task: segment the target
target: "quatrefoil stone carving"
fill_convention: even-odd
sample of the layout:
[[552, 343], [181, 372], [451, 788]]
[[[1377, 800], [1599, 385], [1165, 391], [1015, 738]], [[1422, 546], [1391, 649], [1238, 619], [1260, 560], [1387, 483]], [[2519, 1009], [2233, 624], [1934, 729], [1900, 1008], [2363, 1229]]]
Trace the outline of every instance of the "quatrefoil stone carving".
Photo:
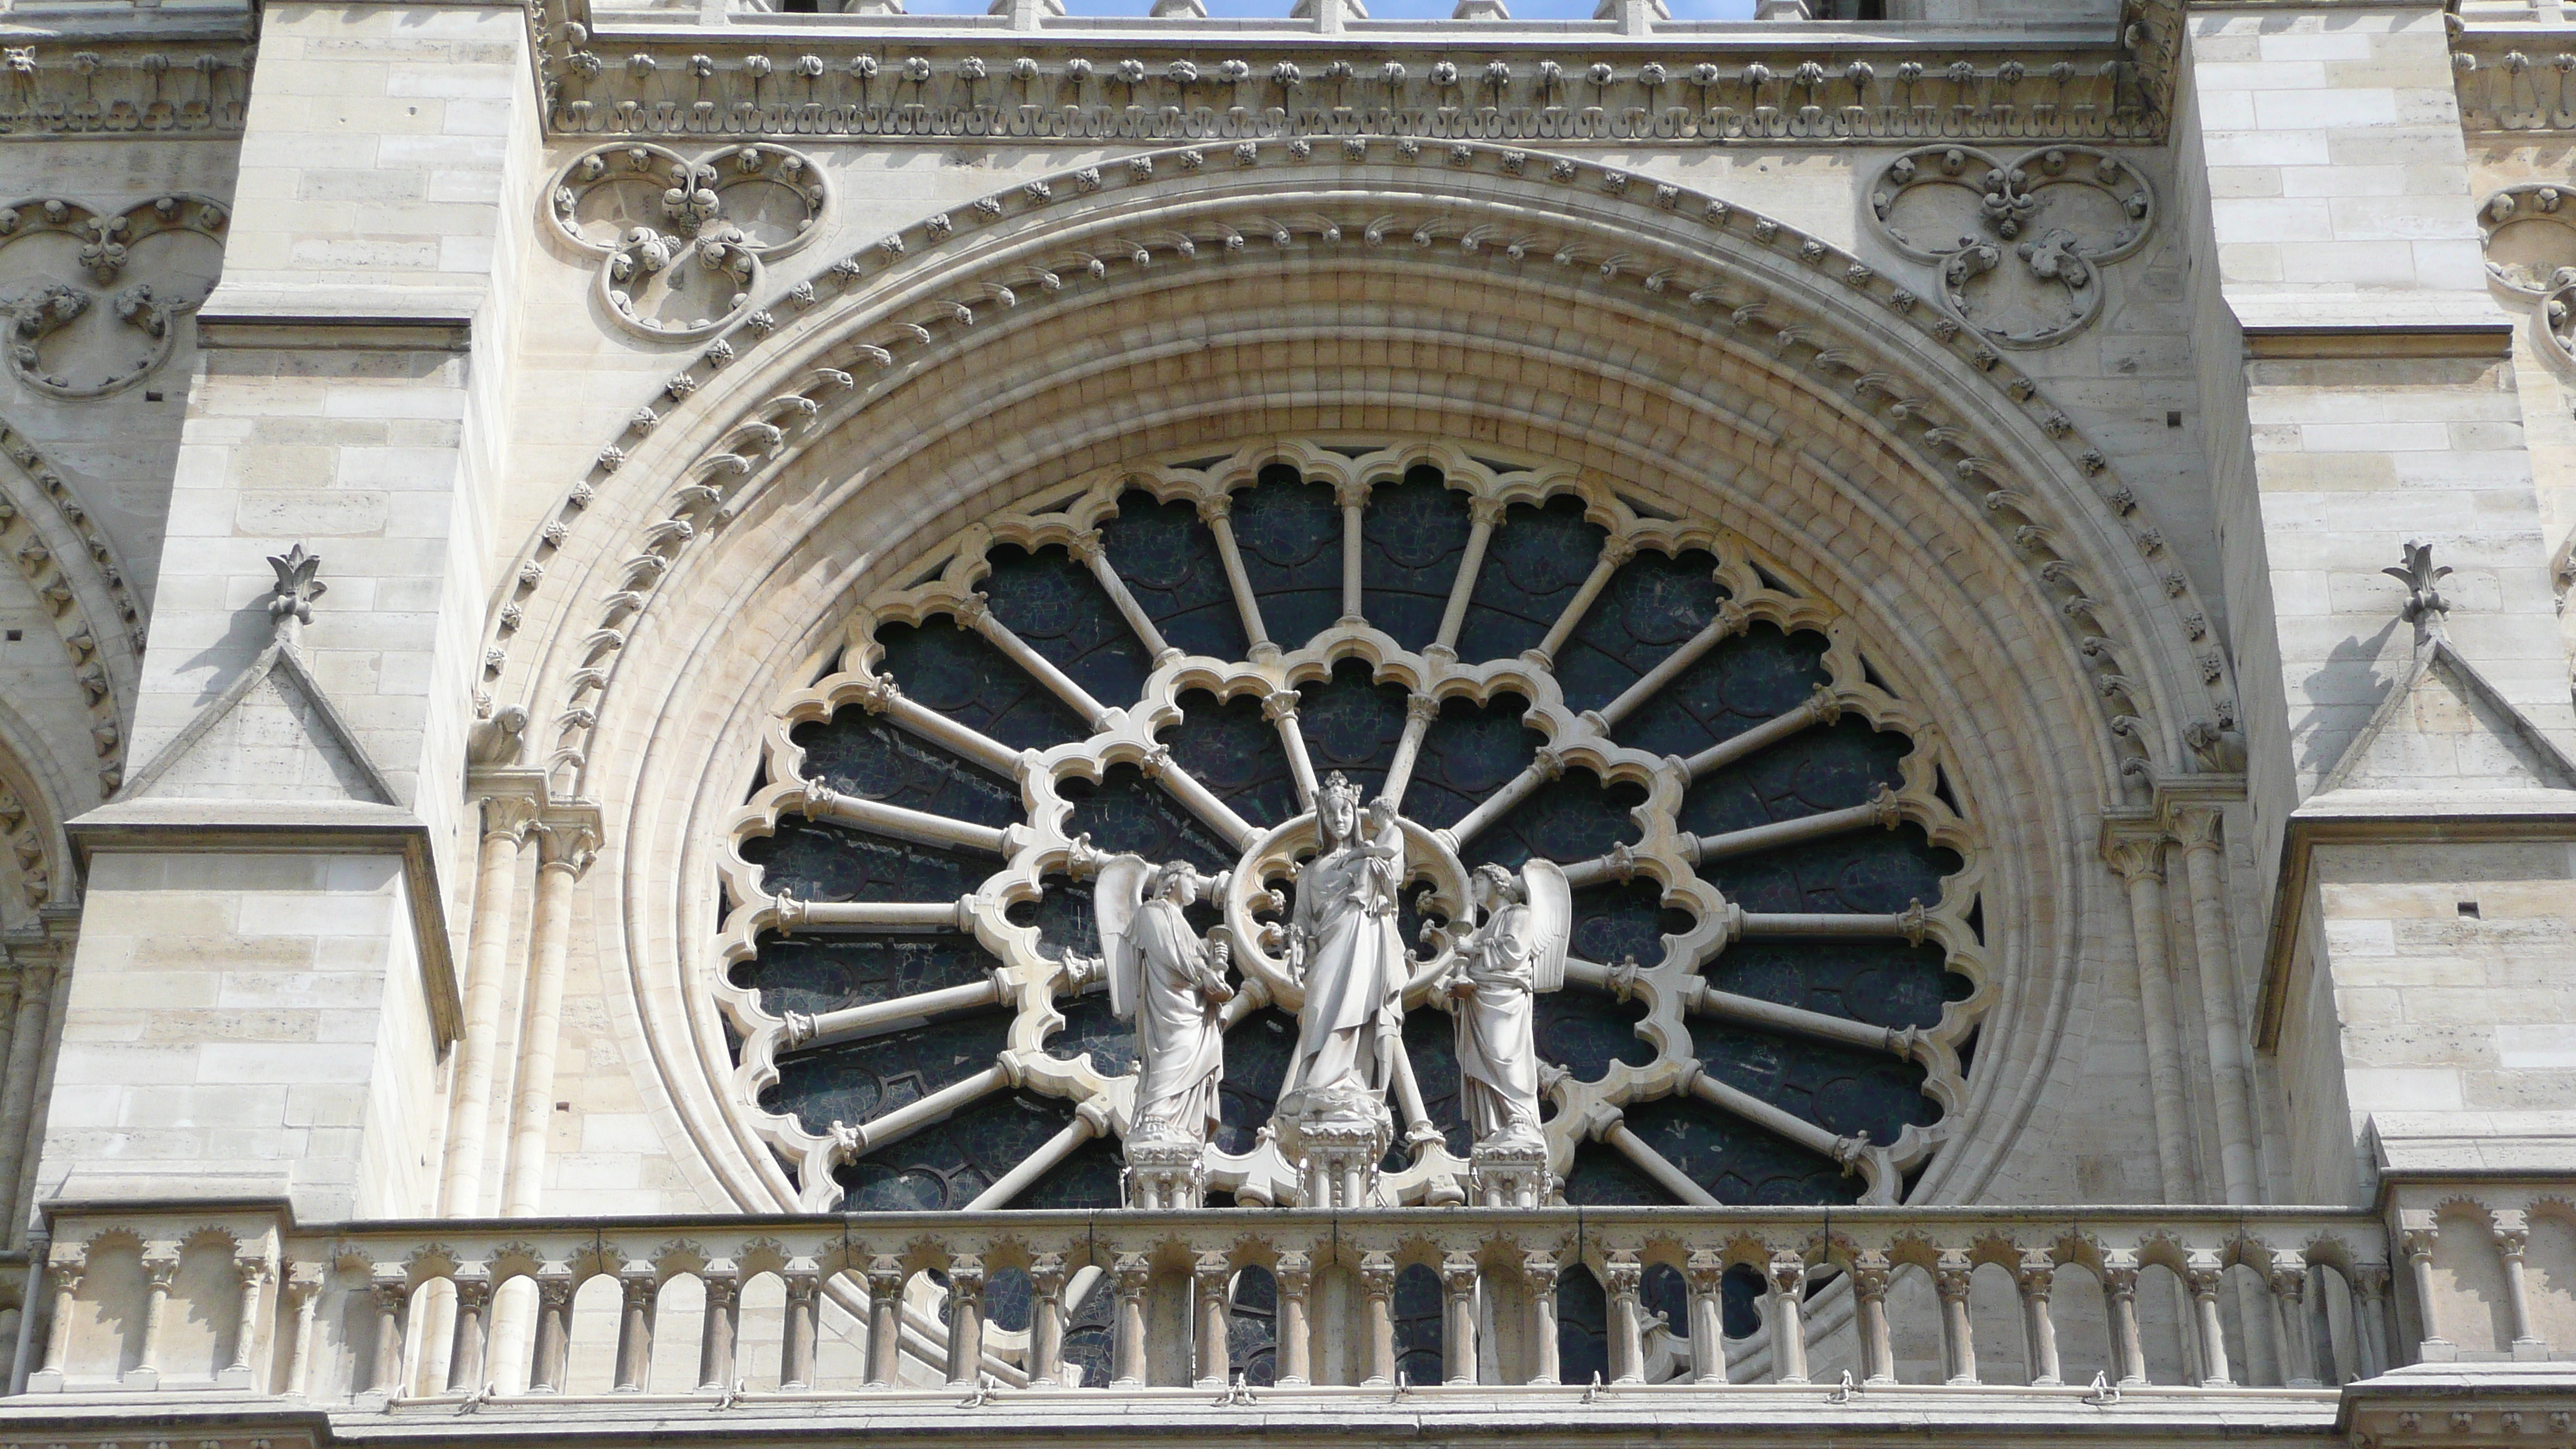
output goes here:
[[1889, 162], [1872, 187], [1870, 208], [1884, 236], [1905, 257], [1939, 266], [1942, 297], [1954, 315], [2001, 347], [2025, 349], [2054, 346], [2091, 325], [2104, 306], [2100, 270], [2139, 251], [2151, 233], [2156, 207], [2153, 190], [2141, 173], [2108, 152], [2080, 146], [2041, 147], [2008, 160], [1975, 147], [1934, 146], [1909, 151]]
[[0, 207], [0, 311], [7, 318], [5, 365], [24, 387], [52, 398], [81, 401], [111, 395], [145, 378], [167, 359], [175, 344], [177, 319], [200, 306], [219, 275], [228, 208], [205, 196], [172, 193], [113, 212], [63, 198], [37, 198]]
[[726, 147], [693, 161], [661, 146], [632, 142], [598, 146], [572, 159], [550, 189], [549, 214], [565, 239], [599, 259], [598, 285], [602, 302], [618, 323], [646, 337], [677, 341], [712, 336], [750, 313], [761, 288], [765, 262], [811, 240], [829, 199], [821, 168], [800, 153], [765, 142]]

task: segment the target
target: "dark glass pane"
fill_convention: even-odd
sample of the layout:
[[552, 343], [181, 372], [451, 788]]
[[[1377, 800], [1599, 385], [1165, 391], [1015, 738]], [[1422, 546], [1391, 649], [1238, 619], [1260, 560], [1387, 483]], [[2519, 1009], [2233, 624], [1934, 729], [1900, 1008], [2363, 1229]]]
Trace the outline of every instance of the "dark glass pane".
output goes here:
[[1102, 1274], [1088, 1293], [1068, 1312], [1064, 1348], [1065, 1361], [1080, 1370], [1080, 1386], [1088, 1388], [1105, 1388], [1109, 1385], [1116, 1305], [1115, 1291], [1109, 1275]]
[[1220, 1089], [1221, 1124], [1214, 1134], [1214, 1145], [1227, 1153], [1246, 1154], [1254, 1149], [1259, 1129], [1269, 1121], [1295, 1045], [1297, 1030], [1294, 1016], [1276, 1008], [1266, 1008], [1249, 1014], [1226, 1033], [1224, 1048], [1225, 1073]]
[[1659, 1318], [1676, 1335], [1687, 1338], [1689, 1326], [1687, 1285], [1680, 1271], [1668, 1263], [1652, 1263], [1644, 1267], [1640, 1287], [1640, 1300], [1649, 1326]]
[[1143, 491], [1130, 491], [1120, 497], [1116, 516], [1103, 519], [1099, 526], [1106, 555], [1115, 571], [1171, 646], [1189, 653], [1231, 660], [1242, 658], [1248, 645], [1213, 532], [1187, 502], [1160, 503]]
[[1512, 505], [1490, 539], [1458, 641], [1459, 658], [1475, 663], [1519, 654], [1540, 644], [1593, 568], [1608, 531], [1584, 520], [1582, 500], [1569, 495], [1550, 499], [1542, 509], [1525, 504]]
[[1046, 1041], [1049, 1054], [1065, 1060], [1075, 1060], [1087, 1054], [1094, 1069], [1106, 1076], [1123, 1075], [1137, 1063], [1135, 1025], [1115, 1018], [1107, 995], [1098, 993], [1068, 1001], [1059, 999], [1056, 1007], [1066, 1023]]
[[1073, 803], [1066, 829], [1070, 836], [1090, 835], [1093, 846], [1104, 852], [1131, 852], [1153, 861], [1186, 860], [1208, 874], [1234, 866], [1238, 852], [1131, 765], [1112, 766], [1097, 787], [1080, 780], [1065, 780], [1060, 792]]
[[1575, 891], [1573, 901], [1574, 924], [1570, 939], [1571, 955], [1612, 966], [1629, 957], [1650, 968], [1665, 957], [1664, 936], [1687, 934], [1696, 920], [1690, 912], [1661, 905], [1662, 889], [1650, 880], [1638, 879], [1622, 884], [1606, 884]]
[[[1407, 1012], [1403, 1034], [1406, 1053], [1432, 1124], [1441, 1130], [1449, 1151], [1464, 1159], [1474, 1144], [1463, 1114], [1460, 1076], [1455, 1053], [1455, 1018], [1436, 1007], [1428, 1005]], [[1409, 1125], [1402, 1121], [1402, 1105], [1390, 1096], [1390, 1111], [1397, 1115], [1397, 1136], [1381, 1166], [1390, 1172], [1403, 1170], [1413, 1159], [1401, 1137]]]
[[822, 1134], [835, 1120], [854, 1125], [869, 1121], [992, 1067], [997, 1053], [1006, 1045], [1010, 1014], [997, 1008], [785, 1058], [779, 1064], [779, 1079], [762, 1097], [767, 1110], [792, 1112], [809, 1132]]
[[1232, 1283], [1228, 1324], [1228, 1341], [1230, 1369], [1250, 1385], [1265, 1386], [1276, 1384], [1277, 1308], [1276, 1280], [1270, 1270], [1257, 1264], [1240, 1269]]
[[[1028, 1210], [1117, 1208], [1123, 1205], [1124, 1160], [1122, 1143], [1114, 1137], [1090, 1138], [1012, 1200], [1011, 1208]], [[1059, 1104], [1066, 1108], [1060, 1126], [1072, 1122], [1071, 1104]]]
[[1758, 1330], [1763, 1320], [1760, 1306], [1769, 1290], [1761, 1273], [1749, 1265], [1739, 1263], [1729, 1266], [1721, 1276], [1722, 1334], [1728, 1338], [1747, 1338]]
[[1092, 573], [1060, 546], [1032, 553], [1004, 545], [987, 553], [991, 571], [981, 587], [995, 617], [1103, 704], [1119, 708], [1136, 701], [1151, 665], [1148, 653]]
[[1505, 694], [1482, 706], [1460, 698], [1443, 701], [1439, 715], [1428, 725], [1406, 793], [1403, 814], [1432, 829], [1452, 825], [1531, 763], [1534, 751], [1545, 743], [1545, 736], [1521, 722], [1530, 705], [1521, 695]]
[[[1074, 1120], [1073, 1104], [1019, 1090], [981, 1099], [945, 1121], [835, 1170], [845, 1190], [846, 1211], [928, 1211], [961, 1209]], [[1118, 1204], [1114, 1143], [1096, 1139], [1085, 1147], [1111, 1149], [1104, 1196], [1099, 1163], [1086, 1163], [1081, 1151], [1019, 1196], [1015, 1207], [1113, 1207]]]
[[1043, 875], [1039, 900], [1014, 904], [1006, 911], [1006, 919], [1016, 926], [1034, 926], [1039, 934], [1039, 954], [1050, 960], [1061, 960], [1067, 949], [1081, 955], [1097, 956], [1101, 950], [1094, 906], [1094, 889], [1088, 882], [1077, 885], [1064, 874]]
[[1606, 785], [1587, 770], [1569, 769], [1560, 779], [1544, 785], [1500, 821], [1483, 829], [1461, 852], [1462, 861], [1470, 867], [1489, 862], [1515, 869], [1533, 856], [1565, 863], [1595, 858], [1622, 843], [1635, 843], [1643, 833], [1629, 812], [1648, 798], [1643, 787], [1623, 782]]
[[992, 1272], [988, 1277], [983, 1303], [986, 1320], [992, 1326], [1010, 1332], [1026, 1331], [1030, 1324], [1033, 1295], [1031, 1280], [1025, 1270], [1014, 1267]]
[[1607, 1328], [1608, 1314], [1606, 1294], [1597, 1278], [1582, 1264], [1569, 1264], [1560, 1271], [1556, 1289], [1558, 1324], [1559, 1379], [1566, 1384], [1587, 1385], [1608, 1380]]
[[1941, 949], [1935, 945], [1909, 946], [1904, 941], [1750, 940], [1734, 943], [1702, 969], [1711, 984], [1722, 990], [1884, 1027], [1928, 1027], [1937, 1023], [1951, 982]]
[[1341, 513], [1331, 486], [1301, 482], [1294, 468], [1276, 465], [1263, 470], [1256, 485], [1233, 494], [1231, 524], [1270, 639], [1284, 650], [1296, 650], [1339, 617], [1341, 600]]
[[1694, 549], [1677, 556], [1643, 551], [1620, 568], [1575, 630], [1556, 665], [1567, 706], [1578, 711], [1604, 705], [1714, 619], [1722, 592], [1714, 581], [1715, 557]]
[[[1823, 635], [1805, 631], [1793, 636], [1768, 623], [1756, 623], [1743, 635], [1720, 644], [1623, 719], [1613, 734], [1620, 743], [1659, 754], [1687, 757], [1799, 706], [1830, 678], [1821, 662], [1828, 643]], [[1794, 751], [1801, 742], [1794, 740], [1770, 753]]]
[[791, 740], [804, 751], [803, 776], [841, 793], [993, 827], [1007, 826], [1023, 819], [1022, 793], [1017, 782], [961, 759], [854, 705], [840, 710], [827, 722], [812, 722], [796, 727]]
[[1962, 866], [1955, 852], [1933, 847], [1918, 826], [1907, 823], [1891, 831], [1872, 830], [1856, 839], [1827, 840], [1701, 865], [1699, 873], [1747, 911], [1785, 913], [1816, 912], [1887, 914], [1903, 912], [1917, 899], [1929, 907], [1939, 899], [1942, 879]]
[[1442, 1319], [1442, 1288], [1437, 1272], [1423, 1263], [1405, 1265], [1396, 1275], [1392, 1298], [1397, 1369], [1410, 1384], [1440, 1384], [1444, 1375], [1444, 1325]]
[[901, 842], [790, 816], [780, 818], [771, 836], [746, 839], [739, 848], [744, 860], [761, 869], [763, 887], [773, 895], [785, 890], [808, 902], [929, 902], [955, 899], [972, 891], [997, 865], [990, 857]]
[[1266, 717], [1261, 700], [1248, 696], [1220, 702], [1207, 691], [1191, 691], [1179, 697], [1185, 719], [1157, 735], [1177, 764], [1251, 823], [1267, 829], [1299, 813], [1301, 808], [1278, 724]]
[[1693, 1099], [1668, 1098], [1627, 1107], [1626, 1125], [1652, 1149], [1727, 1205], [1847, 1204], [1856, 1201], [1865, 1185], [1858, 1176], [1844, 1176], [1840, 1166]]
[[1363, 613], [1371, 624], [1389, 634], [1406, 649], [1419, 651], [1433, 642], [1472, 527], [1469, 495], [1447, 488], [1438, 469], [1416, 466], [1402, 483], [1374, 487], [1364, 518], [1362, 533]]
[[1088, 724], [983, 637], [944, 617], [916, 626], [895, 624], [880, 628], [875, 637], [884, 650], [879, 671], [894, 679], [909, 698], [1014, 749], [1044, 748], [1089, 736]]
[[1853, 714], [1831, 726], [1814, 728], [1691, 783], [1678, 816], [1683, 829], [1700, 834], [1714, 834], [1866, 803], [1881, 784], [1893, 789], [1901, 783], [1901, 762], [1913, 748], [1902, 734], [1878, 731]]
[[1674, 1197], [1613, 1148], [1590, 1140], [1577, 1145], [1573, 1165], [1562, 1188], [1567, 1203], [1578, 1206], [1677, 1206]]
[[1319, 782], [1339, 770], [1362, 788], [1364, 798], [1373, 799], [1380, 791], [1406, 723], [1408, 693], [1401, 685], [1374, 683], [1368, 665], [1355, 659], [1338, 662], [1329, 681], [1306, 684], [1300, 689], [1299, 726]]
[[734, 983], [759, 993], [763, 1008], [776, 1015], [790, 1010], [812, 1014], [979, 982], [999, 963], [969, 935], [944, 932], [918, 935], [831, 937], [762, 935], [755, 959], [734, 968]]
[[1907, 1124], [1928, 1125], [1939, 1117], [1936, 1104], [1921, 1093], [1927, 1072], [1921, 1066], [1880, 1052], [1745, 1029], [1700, 1019], [1691, 1023], [1695, 1054], [1714, 1078], [1844, 1137], [1866, 1132], [1874, 1143], [1891, 1144]]
[[1536, 997], [1533, 1037], [1542, 1060], [1564, 1067], [1579, 1081], [1597, 1081], [1606, 1076], [1613, 1061], [1644, 1067], [1654, 1059], [1653, 1046], [1635, 1034], [1634, 1027], [1646, 1017], [1646, 1006], [1642, 999], [1622, 1003], [1609, 996], [1580, 987]]

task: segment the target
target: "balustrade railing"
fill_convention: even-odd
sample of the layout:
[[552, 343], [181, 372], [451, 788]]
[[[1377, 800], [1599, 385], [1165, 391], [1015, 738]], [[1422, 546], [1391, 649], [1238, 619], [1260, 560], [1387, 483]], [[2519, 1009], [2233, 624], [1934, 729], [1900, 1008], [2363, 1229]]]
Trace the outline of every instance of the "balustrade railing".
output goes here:
[[2388, 1226], [2371, 1213], [2267, 1208], [1723, 1209], [1059, 1212], [641, 1219], [445, 1221], [298, 1227], [278, 1213], [58, 1209], [18, 1372], [35, 1393], [200, 1385], [333, 1403], [500, 1395], [538, 1403], [603, 1394], [866, 1395], [958, 1389], [1130, 1393], [1170, 1389], [1454, 1392], [1817, 1385], [1823, 1392], [1905, 1385], [2194, 1395], [2255, 1384], [2294, 1394], [2376, 1374], [2398, 1362]]

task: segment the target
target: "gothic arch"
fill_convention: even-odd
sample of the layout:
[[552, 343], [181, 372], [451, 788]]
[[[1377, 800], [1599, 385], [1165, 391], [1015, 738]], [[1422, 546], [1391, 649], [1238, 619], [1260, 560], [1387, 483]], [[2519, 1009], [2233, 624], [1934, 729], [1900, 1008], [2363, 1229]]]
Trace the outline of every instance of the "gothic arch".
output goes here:
[[767, 710], [829, 663], [854, 600], [970, 519], [1093, 469], [1288, 436], [1446, 437], [1566, 465], [1647, 506], [1718, 519], [1853, 611], [1872, 661], [1963, 745], [1961, 786], [1998, 838], [1989, 943], [2004, 985], [1971, 1088], [1967, 1142], [1934, 1163], [1919, 1194], [1971, 1195], [2000, 1160], [2060, 1039], [2075, 976], [2123, 946], [2083, 934], [2084, 903], [2107, 887], [2089, 860], [2100, 813], [2154, 776], [2188, 769], [2184, 731], [2227, 710], [2225, 673], [2180, 570], [2102, 461], [2004, 360], [1860, 263], [1764, 218], [1594, 164], [1485, 147], [1335, 142], [1174, 151], [1028, 184], [884, 240], [742, 324], [666, 387], [546, 526], [494, 613], [486, 680], [495, 698], [528, 704], [532, 750], [560, 789], [599, 796], [611, 822], [596, 940], [606, 977], [626, 977], [669, 1097], [667, 1128], [700, 1144], [716, 1196], [764, 1208], [794, 1200], [783, 1171], [717, 1099], [733, 1064], [699, 979], [711, 968], [713, 839], [742, 800]]

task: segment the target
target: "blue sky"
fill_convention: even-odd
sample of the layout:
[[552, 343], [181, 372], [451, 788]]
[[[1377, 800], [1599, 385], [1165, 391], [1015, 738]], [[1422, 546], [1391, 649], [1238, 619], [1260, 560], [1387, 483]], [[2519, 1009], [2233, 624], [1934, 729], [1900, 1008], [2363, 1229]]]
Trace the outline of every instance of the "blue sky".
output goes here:
[[[1506, 0], [1514, 19], [1590, 19], [1597, 0]], [[1454, 10], [1455, 0], [1365, 0], [1374, 19], [1447, 19]], [[1750, 19], [1753, 0], [1667, 0], [1676, 19]], [[1206, 0], [1211, 16], [1239, 18], [1286, 17], [1292, 0]], [[1077, 15], [1145, 14], [1151, 0], [1067, 0], [1068, 10]], [[906, 8], [913, 14], [982, 14], [990, 0], [910, 0]]]

